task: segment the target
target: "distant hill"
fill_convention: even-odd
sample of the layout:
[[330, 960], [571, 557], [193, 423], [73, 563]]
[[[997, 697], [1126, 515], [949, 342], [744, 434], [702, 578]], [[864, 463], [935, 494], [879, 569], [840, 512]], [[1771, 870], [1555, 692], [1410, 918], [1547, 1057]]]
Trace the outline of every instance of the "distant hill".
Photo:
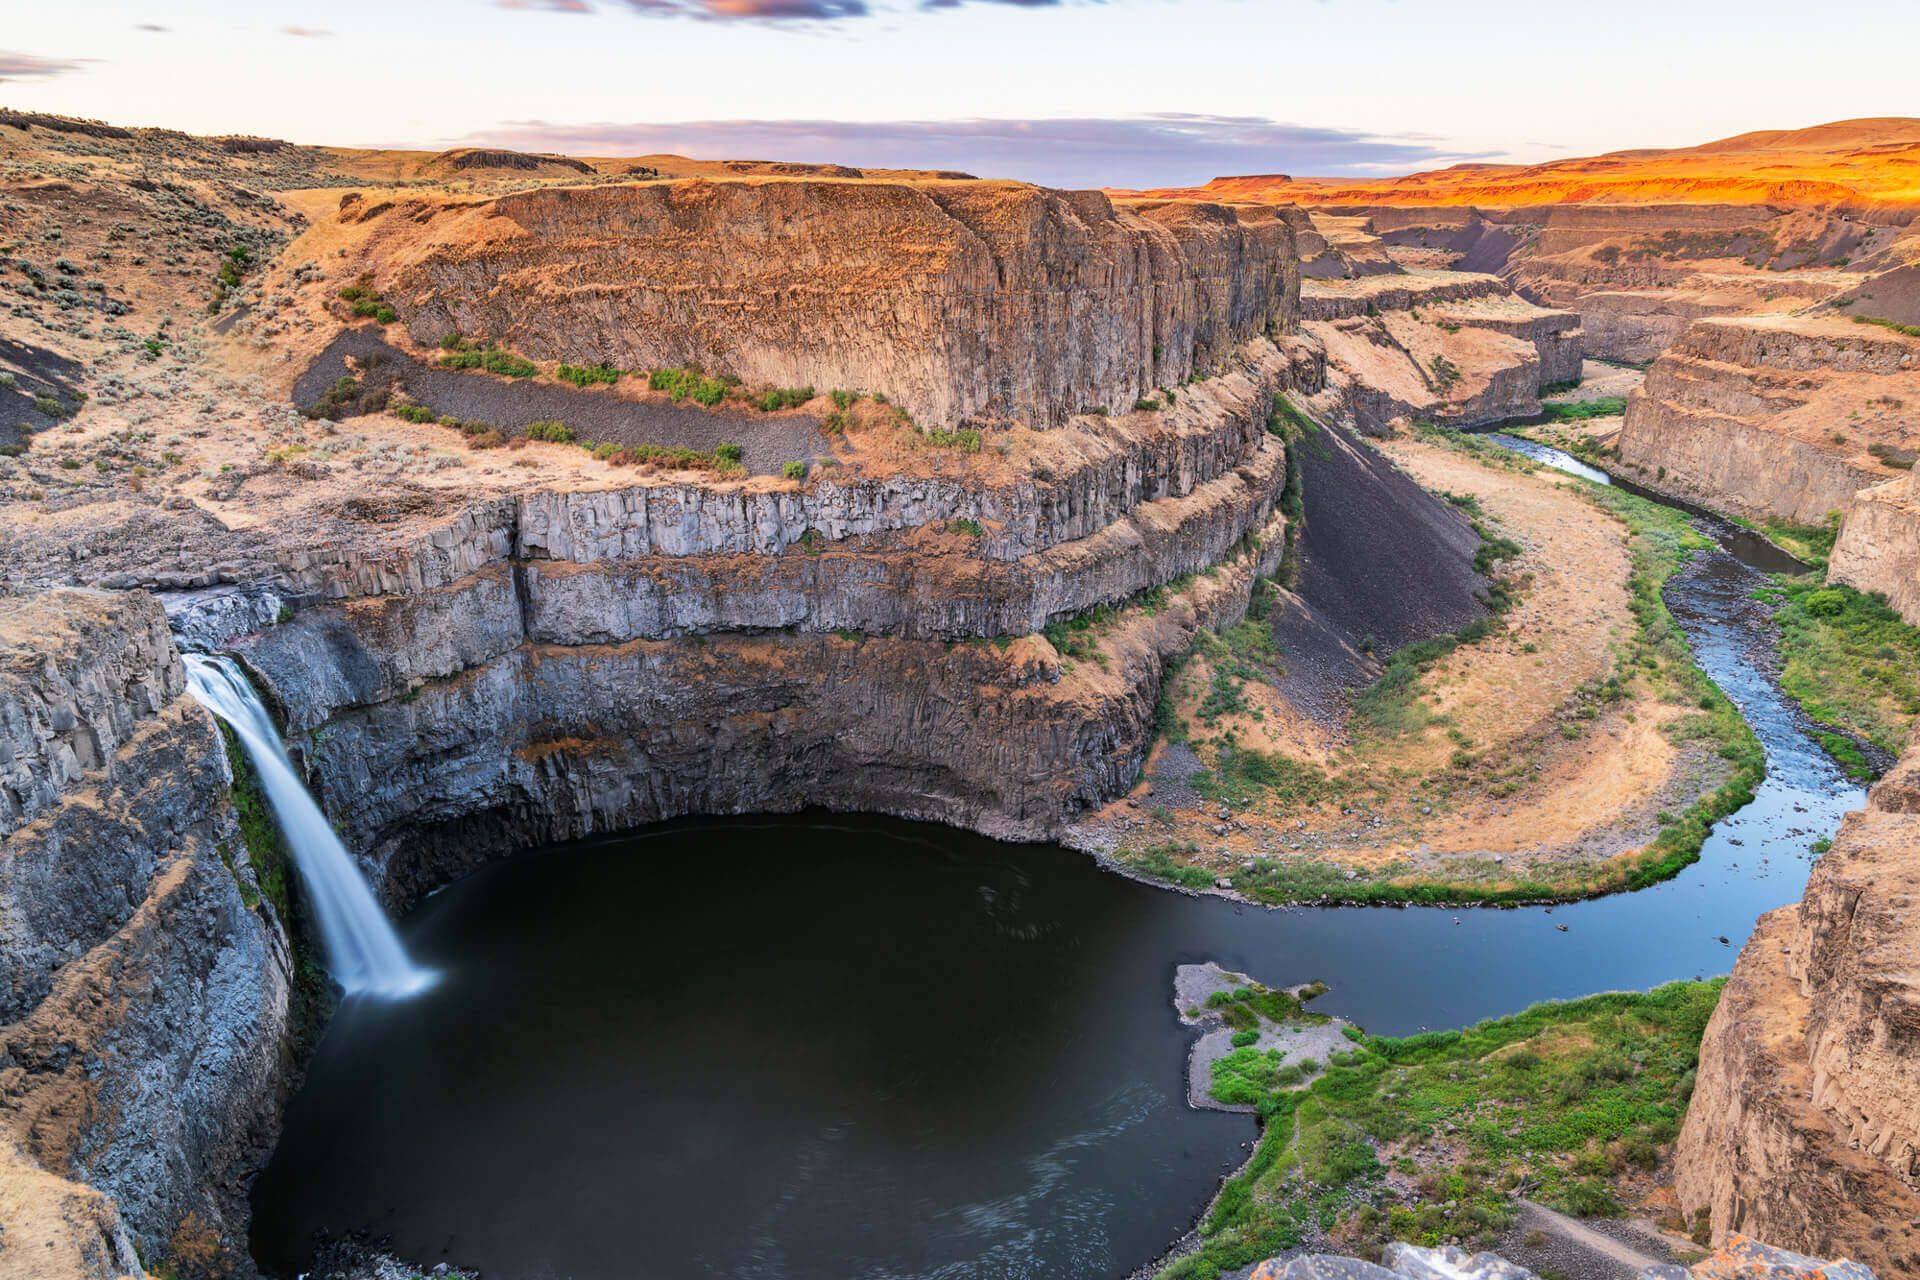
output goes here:
[[1470, 205], [1500, 207], [1552, 204], [1688, 203], [1761, 204], [1799, 208], [1920, 206], [1920, 118], [1881, 117], [1836, 122], [1802, 129], [1753, 132], [1688, 148], [1628, 150], [1530, 165], [1466, 164], [1394, 178], [1289, 178], [1283, 175], [1226, 176], [1197, 187], [1161, 189], [1143, 194], [1227, 201], [1329, 205]]

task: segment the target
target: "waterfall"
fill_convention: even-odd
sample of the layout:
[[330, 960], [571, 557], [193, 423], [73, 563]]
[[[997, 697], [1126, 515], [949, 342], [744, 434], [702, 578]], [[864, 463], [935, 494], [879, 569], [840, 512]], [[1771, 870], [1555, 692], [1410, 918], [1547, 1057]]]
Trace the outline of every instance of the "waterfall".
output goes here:
[[410, 962], [394, 930], [359, 869], [294, 770], [269, 715], [242, 670], [230, 658], [184, 654], [192, 695], [230, 727], [251, 759], [291, 853], [320, 929], [333, 974], [348, 993], [396, 998], [414, 994], [432, 983], [432, 974]]

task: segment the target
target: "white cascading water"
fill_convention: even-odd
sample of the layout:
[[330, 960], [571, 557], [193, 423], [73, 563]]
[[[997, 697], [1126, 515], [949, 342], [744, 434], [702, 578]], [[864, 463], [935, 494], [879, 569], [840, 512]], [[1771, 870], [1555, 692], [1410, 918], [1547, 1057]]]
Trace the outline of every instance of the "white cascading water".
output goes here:
[[332, 972], [347, 993], [399, 999], [430, 986], [433, 975], [412, 963], [364, 877], [292, 766], [269, 715], [244, 673], [230, 658], [184, 654], [192, 694], [233, 730], [252, 762], [289, 847], [323, 937]]

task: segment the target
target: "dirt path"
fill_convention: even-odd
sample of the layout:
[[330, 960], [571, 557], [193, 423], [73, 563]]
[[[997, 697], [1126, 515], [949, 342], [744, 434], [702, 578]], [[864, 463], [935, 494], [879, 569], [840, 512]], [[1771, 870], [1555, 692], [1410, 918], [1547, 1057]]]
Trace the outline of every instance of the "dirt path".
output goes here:
[[[1522, 1264], [1539, 1273], [1543, 1266], [1560, 1270], [1576, 1280], [1628, 1280], [1647, 1267], [1662, 1265], [1671, 1261], [1661, 1250], [1658, 1256], [1536, 1202], [1522, 1199], [1516, 1224], [1502, 1248], [1526, 1255]], [[1513, 1241], [1522, 1241], [1537, 1230], [1547, 1239], [1544, 1245], [1514, 1247]]]

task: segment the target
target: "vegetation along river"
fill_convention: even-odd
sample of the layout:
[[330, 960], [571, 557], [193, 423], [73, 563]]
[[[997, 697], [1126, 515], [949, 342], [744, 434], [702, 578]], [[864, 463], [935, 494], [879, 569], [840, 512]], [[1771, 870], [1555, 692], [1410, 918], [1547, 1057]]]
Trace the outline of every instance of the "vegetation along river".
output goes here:
[[[1551, 908], [1261, 908], [1134, 884], [1058, 847], [1006, 845], [935, 826], [836, 816], [688, 821], [530, 854], [491, 866], [429, 899], [400, 924], [410, 952], [442, 978], [409, 1002], [347, 1001], [325, 1035], [255, 1199], [255, 1257], [280, 1276], [303, 1269], [318, 1231], [367, 1233], [416, 1265], [452, 1261], [497, 1277], [1123, 1276], [1151, 1260], [1186, 1229], [1256, 1136], [1252, 1117], [1189, 1109], [1183, 1075], [1188, 1038], [1169, 1001], [1174, 966], [1208, 958], [1276, 985], [1324, 978], [1333, 989], [1314, 1006], [1386, 1035], [1457, 1026], [1545, 1000], [1727, 972], [1758, 914], [1798, 898], [1816, 841], [1863, 797], [1806, 735], [1807, 723], [1767, 677], [1773, 635], [1748, 595], [1787, 560], [1744, 530], [1703, 520], [1719, 545], [1669, 582], [1666, 597], [1708, 672], [1743, 710], [1766, 749], [1769, 770], [1754, 802], [1716, 827], [1695, 866], [1653, 889]], [[1544, 446], [1496, 436], [1556, 466], [1596, 474]]]

